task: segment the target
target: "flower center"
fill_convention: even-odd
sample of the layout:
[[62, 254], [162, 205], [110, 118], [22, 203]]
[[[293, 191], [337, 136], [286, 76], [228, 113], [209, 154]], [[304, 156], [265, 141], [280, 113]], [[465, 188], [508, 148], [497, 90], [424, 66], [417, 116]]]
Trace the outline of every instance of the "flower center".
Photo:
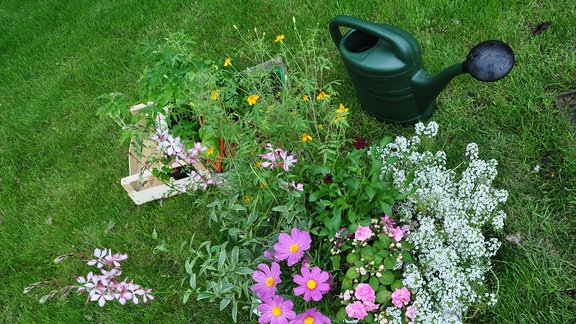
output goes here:
[[297, 244], [292, 244], [289, 249], [289, 250], [291, 253], [295, 253], [299, 251], [299, 245]]
[[316, 281], [314, 280], [308, 280], [306, 284], [307, 288], [311, 290], [315, 289], [317, 285]]
[[276, 306], [275, 305], [272, 309], [272, 314], [276, 317], [280, 316], [282, 313], [282, 309], [280, 307]]
[[272, 287], [274, 285], [275, 281], [273, 277], [268, 277], [265, 282], [266, 286], [268, 287]]
[[305, 324], [313, 324], [315, 321], [313, 317], [309, 316], [305, 318], [303, 322]]

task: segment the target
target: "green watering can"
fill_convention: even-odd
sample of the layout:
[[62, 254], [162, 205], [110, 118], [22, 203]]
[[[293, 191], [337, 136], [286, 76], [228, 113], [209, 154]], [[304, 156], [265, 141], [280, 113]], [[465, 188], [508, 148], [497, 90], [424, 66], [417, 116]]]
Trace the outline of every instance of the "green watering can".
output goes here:
[[[337, 16], [330, 21], [329, 28], [331, 36], [339, 50], [353, 84], [364, 109], [379, 120], [404, 123], [415, 123], [429, 118], [434, 112], [436, 97], [455, 76], [468, 73], [478, 80], [490, 82], [499, 80], [507, 75], [514, 65], [514, 53], [508, 45], [500, 41], [493, 40], [480, 43], [471, 50], [463, 63], [454, 64], [436, 75], [428, 74], [423, 67], [421, 49], [415, 38], [407, 32], [395, 26], [372, 23], [348, 16]], [[343, 36], [339, 27], [347, 27], [352, 28]]]

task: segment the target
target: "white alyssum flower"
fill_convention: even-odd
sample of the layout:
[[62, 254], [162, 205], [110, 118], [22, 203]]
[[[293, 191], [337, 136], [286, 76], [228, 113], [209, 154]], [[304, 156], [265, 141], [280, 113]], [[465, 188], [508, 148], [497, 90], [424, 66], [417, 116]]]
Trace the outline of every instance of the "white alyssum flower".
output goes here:
[[412, 251], [417, 263], [405, 265], [403, 284], [414, 292], [414, 304], [419, 311], [414, 319], [416, 323], [460, 323], [464, 314], [471, 305], [479, 302], [494, 306], [497, 297], [485, 285], [486, 276], [492, 265], [490, 260], [496, 253], [500, 245], [498, 239], [484, 236], [483, 229], [491, 227], [495, 230], [502, 230], [506, 214], [499, 208], [508, 198], [508, 191], [493, 188], [492, 184], [497, 174], [497, 160], [480, 160], [478, 144], [472, 143], [467, 146], [461, 174], [457, 175], [458, 169], [447, 169], [445, 152], [419, 151], [420, 136], [433, 137], [437, 135], [439, 124], [432, 122], [427, 125], [418, 122], [415, 127], [417, 136], [410, 139], [399, 137], [384, 147], [370, 154], [379, 154], [384, 162], [397, 157], [397, 162], [385, 165], [382, 171], [383, 177], [392, 173], [395, 187], [403, 193], [415, 192], [394, 206], [396, 215], [403, 224], [417, 223], [407, 239], [416, 246]]

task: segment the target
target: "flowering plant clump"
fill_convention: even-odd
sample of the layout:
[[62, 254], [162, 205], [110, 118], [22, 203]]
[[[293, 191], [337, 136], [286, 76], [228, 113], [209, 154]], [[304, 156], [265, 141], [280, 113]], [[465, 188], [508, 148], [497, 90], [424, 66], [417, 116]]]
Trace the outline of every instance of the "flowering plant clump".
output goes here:
[[437, 135], [438, 126], [434, 121], [426, 125], [420, 123], [416, 125], [416, 135], [410, 139], [398, 136], [394, 142], [370, 152], [385, 160], [395, 157], [398, 161], [382, 168], [382, 175], [394, 173], [394, 186], [403, 192], [416, 191], [395, 205], [396, 219], [405, 224], [414, 224], [406, 239], [412, 246], [412, 256], [415, 262], [405, 265], [403, 272], [403, 285], [412, 292], [413, 308], [410, 312], [416, 311], [415, 321], [422, 323], [449, 322], [461, 322], [463, 316], [471, 305], [484, 303], [491, 306], [496, 303], [495, 295], [490, 290], [486, 282], [486, 276], [491, 270], [491, 257], [495, 255], [500, 245], [498, 239], [484, 235], [487, 228], [496, 231], [501, 230], [506, 215], [498, 206], [506, 201], [508, 194], [505, 190], [492, 188], [492, 184], [497, 174], [497, 161], [479, 159], [478, 147], [474, 142], [468, 145], [463, 169], [460, 175], [453, 169], [446, 168], [446, 156], [444, 152], [419, 151], [420, 142]]
[[[59, 290], [52, 290], [46, 295], [40, 298], [40, 303], [45, 303], [48, 299], [56, 297], [63, 298], [70, 294], [73, 289], [77, 287], [77, 294], [88, 293], [86, 303], [93, 301], [98, 302], [99, 306], [103, 307], [107, 301], [117, 300], [121, 305], [125, 305], [129, 301], [135, 304], [145, 303], [156, 298], [151, 294], [152, 289], [143, 287], [127, 279], [121, 281], [117, 278], [122, 275], [121, 261], [128, 259], [128, 254], [112, 253], [111, 249], [102, 249], [96, 248], [93, 253], [93, 259], [85, 260], [86, 264], [97, 268], [98, 272], [91, 271], [85, 276], [80, 276], [76, 277], [77, 284], [68, 285]], [[30, 284], [23, 292], [28, 293], [34, 289], [49, 284], [50, 280]], [[76, 256], [80, 258], [84, 258], [84, 254], [66, 254], [56, 258], [54, 262], [59, 263], [72, 256]]]
[[[331, 275], [317, 266], [311, 266], [309, 256], [305, 255], [311, 246], [312, 240], [309, 232], [293, 227], [289, 233], [280, 233], [278, 239], [271, 250], [267, 250], [263, 257], [271, 260], [271, 267], [264, 263], [260, 263], [252, 274], [252, 278], [256, 283], [251, 286], [250, 290], [255, 294], [259, 316], [259, 323], [331, 323], [330, 319], [313, 307], [309, 307], [310, 302], [319, 302], [331, 290], [332, 282]], [[291, 292], [296, 296], [301, 296], [306, 303], [297, 303], [304, 312], [296, 314], [293, 300], [280, 297], [279, 292], [285, 294]], [[298, 274], [293, 274], [291, 280], [287, 279], [283, 280], [279, 277], [283, 274], [280, 268], [285, 259], [288, 270], [283, 270], [285, 274], [292, 267], [300, 268]]]

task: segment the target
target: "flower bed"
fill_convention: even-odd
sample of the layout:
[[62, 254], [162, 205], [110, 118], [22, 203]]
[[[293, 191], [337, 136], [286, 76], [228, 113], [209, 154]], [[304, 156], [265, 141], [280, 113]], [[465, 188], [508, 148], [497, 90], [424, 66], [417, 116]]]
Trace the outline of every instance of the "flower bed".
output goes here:
[[[349, 135], [348, 118], [351, 109], [340, 102], [331, 82], [326, 81], [331, 66], [326, 53], [316, 47], [316, 30], [309, 36], [300, 38], [295, 20], [293, 37], [279, 35], [273, 40], [257, 32], [250, 38], [239, 32], [247, 46], [219, 62], [204, 60], [187, 50], [192, 42], [180, 35], [164, 43], [154, 45], [155, 59], [162, 59], [146, 72], [145, 97], [139, 99], [158, 103], [149, 107], [144, 124], [123, 123], [129, 135], [154, 140], [167, 162], [192, 159], [222, 160], [229, 171], [206, 179], [187, 170], [192, 180], [174, 189], [193, 195], [198, 210], [205, 210], [209, 224], [218, 232], [210, 240], [198, 242], [192, 238], [185, 268], [189, 276], [189, 287], [184, 295], [184, 303], [190, 298], [218, 302], [222, 311], [230, 306], [234, 322], [241, 316], [257, 316], [260, 323], [320, 323], [359, 321], [363, 323], [460, 322], [471, 307], [482, 307], [496, 302], [490, 275], [491, 261], [499, 246], [498, 240], [486, 234], [501, 231], [505, 217], [499, 206], [506, 201], [507, 191], [492, 188], [497, 162], [480, 160], [476, 144], [468, 145], [465, 159], [458, 168], [447, 168], [446, 153], [429, 151], [422, 147], [433, 144], [438, 128], [437, 123], [417, 124], [415, 137], [387, 137], [372, 145], [358, 134]], [[259, 69], [235, 69], [235, 61], [257, 57], [246, 66], [253, 66], [278, 55], [284, 58], [290, 77], [273, 78]], [[168, 128], [162, 128], [153, 122], [161, 108], [167, 106], [175, 116], [165, 118]], [[223, 137], [227, 144], [224, 154], [217, 155], [218, 141]], [[171, 170], [159, 168], [152, 173], [165, 180]], [[116, 96], [104, 111], [123, 106]]]

